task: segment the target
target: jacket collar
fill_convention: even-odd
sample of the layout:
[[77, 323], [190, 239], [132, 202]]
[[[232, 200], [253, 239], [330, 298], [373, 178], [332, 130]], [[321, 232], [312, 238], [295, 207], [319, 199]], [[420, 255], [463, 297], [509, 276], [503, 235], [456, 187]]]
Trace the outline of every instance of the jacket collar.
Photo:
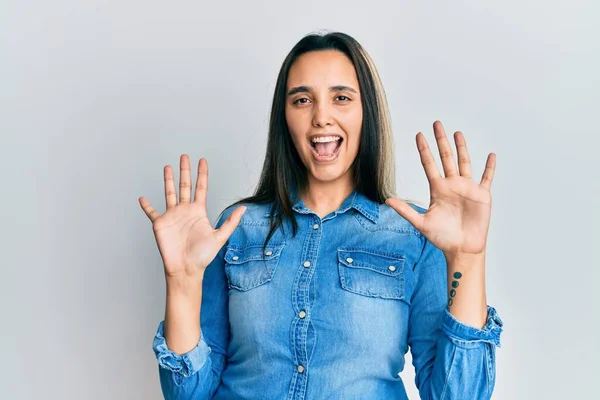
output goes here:
[[[344, 201], [341, 205], [335, 212], [335, 214], [343, 213], [352, 208], [353, 208], [359, 212], [373, 223], [377, 223], [379, 216], [379, 204], [371, 200], [355, 189]], [[314, 212], [308, 208], [299, 197], [296, 202], [292, 207], [293, 210], [302, 214], [309, 214]], [[269, 217], [272, 215], [278, 215], [280, 211], [278, 210], [272, 210], [272, 204], [265, 213], [265, 217]], [[296, 189], [295, 187], [291, 190], [290, 197], [293, 198], [296, 196]]]

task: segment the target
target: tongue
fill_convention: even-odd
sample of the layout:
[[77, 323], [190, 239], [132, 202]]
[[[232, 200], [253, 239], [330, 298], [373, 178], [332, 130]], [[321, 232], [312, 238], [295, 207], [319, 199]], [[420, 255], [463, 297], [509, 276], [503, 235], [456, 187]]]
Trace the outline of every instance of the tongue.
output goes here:
[[318, 142], [314, 145], [316, 150], [319, 155], [332, 155], [335, 150], [337, 146], [338, 142], [339, 141], [333, 141], [331, 142], [322, 143]]

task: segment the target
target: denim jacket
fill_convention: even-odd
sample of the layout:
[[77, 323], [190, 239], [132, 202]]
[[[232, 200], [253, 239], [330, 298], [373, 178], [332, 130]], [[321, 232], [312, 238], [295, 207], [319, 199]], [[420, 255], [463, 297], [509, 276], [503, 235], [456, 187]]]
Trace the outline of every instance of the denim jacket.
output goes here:
[[[371, 201], [355, 189], [337, 210], [321, 218], [298, 200], [293, 207], [299, 226], [296, 236], [291, 236], [291, 223], [286, 219], [270, 240], [264, 252], [262, 246], [269, 230], [270, 205], [249, 204], [239, 225], [205, 271], [201, 309], [201, 337], [197, 347], [180, 356], [168, 349], [163, 334], [163, 321], [159, 325], [152, 345], [158, 360], [160, 381], [164, 398], [170, 399], [408, 399], [400, 373], [404, 369], [406, 352], [410, 349], [416, 374], [415, 383], [422, 399], [490, 399], [494, 387], [496, 374], [495, 347], [500, 345], [502, 321], [489, 304], [487, 322], [481, 329], [464, 324], [450, 313], [447, 306], [447, 268], [445, 255], [391, 207]], [[217, 223], [218, 228], [233, 210], [227, 208]], [[427, 210], [411, 204], [421, 214]]]

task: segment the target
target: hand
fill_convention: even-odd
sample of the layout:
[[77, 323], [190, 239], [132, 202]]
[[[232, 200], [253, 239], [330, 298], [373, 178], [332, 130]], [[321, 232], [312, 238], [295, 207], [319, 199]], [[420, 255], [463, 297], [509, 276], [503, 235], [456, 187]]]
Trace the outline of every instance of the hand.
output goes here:
[[166, 205], [166, 212], [160, 216], [144, 197], [139, 198], [139, 202], [143, 210], [152, 222], [155, 236], [164, 265], [166, 278], [176, 278], [192, 276], [200, 276], [214, 258], [238, 225], [246, 207], [242, 206], [236, 208], [219, 229], [214, 230], [207, 215], [206, 208], [206, 201], [208, 185], [208, 166], [205, 158], [200, 158], [198, 166], [198, 177], [193, 202], [190, 202], [191, 194], [190, 162], [188, 156], [183, 154], [180, 159], [180, 201], [178, 205], [174, 183], [172, 167], [168, 165], [164, 168], [164, 174]]
[[485, 251], [491, 211], [491, 195], [490, 190], [495, 168], [496, 158], [494, 152], [488, 155], [485, 169], [480, 184], [472, 180], [470, 159], [463, 134], [459, 131], [455, 132], [454, 136], [458, 157], [458, 173], [452, 150], [441, 122], [435, 121], [433, 128], [443, 166], [445, 177], [441, 176], [426, 140], [421, 131], [417, 135], [416, 140], [422, 164], [430, 185], [430, 206], [425, 214], [420, 214], [402, 200], [392, 198], [386, 199], [386, 203], [406, 219], [430, 241], [447, 255], [468, 254], [481, 254]]

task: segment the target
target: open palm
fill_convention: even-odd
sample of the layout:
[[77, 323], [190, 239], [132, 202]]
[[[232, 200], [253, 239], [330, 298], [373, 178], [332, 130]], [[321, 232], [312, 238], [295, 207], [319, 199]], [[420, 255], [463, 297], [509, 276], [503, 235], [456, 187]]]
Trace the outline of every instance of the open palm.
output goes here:
[[139, 201], [142, 208], [153, 224], [153, 230], [164, 265], [167, 277], [175, 277], [196, 276], [208, 266], [237, 226], [245, 209], [244, 205], [238, 207], [222, 225], [219, 229], [214, 229], [208, 217], [206, 210], [206, 201], [208, 186], [208, 166], [205, 159], [201, 158], [198, 165], [198, 177], [193, 201], [191, 201], [191, 187], [190, 164], [188, 156], [184, 154], [180, 160], [180, 201], [178, 205], [172, 169], [168, 164], [165, 168], [164, 172], [166, 211], [162, 216], [158, 214], [145, 198], [141, 197]]
[[385, 202], [416, 227], [425, 237], [446, 254], [469, 253], [473, 254], [485, 252], [491, 213], [491, 194], [490, 190], [495, 168], [495, 153], [489, 154], [480, 184], [474, 181], [471, 174], [471, 163], [463, 134], [458, 131], [454, 134], [458, 157], [458, 171], [452, 150], [441, 122], [437, 121], [434, 124], [434, 131], [444, 171], [445, 177], [441, 176], [424, 135], [420, 131], [416, 138], [421, 161], [430, 185], [430, 206], [425, 214], [420, 214], [402, 200], [390, 198]]

